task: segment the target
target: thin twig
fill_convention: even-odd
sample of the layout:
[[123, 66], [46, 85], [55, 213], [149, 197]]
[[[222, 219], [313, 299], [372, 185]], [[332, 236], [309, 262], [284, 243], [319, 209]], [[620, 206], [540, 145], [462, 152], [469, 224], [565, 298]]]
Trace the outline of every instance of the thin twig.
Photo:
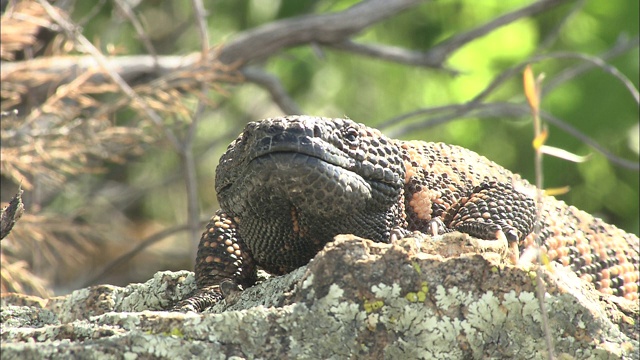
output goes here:
[[[467, 109], [467, 104], [456, 104], [421, 110], [421, 114], [440, 113], [445, 113], [436, 117], [432, 117], [416, 121], [394, 129], [385, 131], [390, 137], [400, 137], [405, 134], [443, 124], [462, 117], [472, 117], [482, 119], [499, 119], [523, 117], [529, 114], [529, 107], [524, 103], [493, 102], [493, 103], [478, 104], [472, 109]], [[627, 160], [615, 155], [591, 138], [565, 121], [549, 113], [542, 110], [539, 115], [549, 123], [559, 128], [568, 134], [574, 137], [603, 155], [610, 161], [624, 168], [635, 171], [640, 171], [640, 165], [637, 161]], [[461, 115], [462, 108], [464, 111]]]
[[[537, 56], [532, 59], [528, 59], [504, 71], [497, 76], [480, 92], [476, 96], [466, 103], [419, 109], [390, 118], [377, 126], [382, 129], [396, 125], [403, 121], [416, 116], [449, 111], [455, 111], [452, 116], [429, 122], [430, 126], [444, 122], [457, 116], [462, 116], [472, 110], [505, 82], [521, 72], [528, 63], [535, 62], [539, 62], [548, 58], [555, 58], [555, 53]], [[546, 80], [546, 84], [541, 95], [542, 98], [554, 88], [563, 83], [596, 66], [593, 62], [588, 62], [579, 65], [572, 69], [567, 70], [555, 77]], [[631, 39], [620, 41], [612, 48], [598, 57], [604, 60], [611, 59], [626, 52], [631, 49], [638, 47], [639, 38], [637, 36]]]
[[555, 26], [539, 44], [536, 50], [537, 53], [541, 53], [545, 51], [551, 47], [554, 43], [558, 37], [561, 31], [564, 27], [579, 11], [583, 9], [586, 0], [578, 0], [562, 19], [558, 22]]
[[[99, 282], [105, 275], [109, 273], [115, 268], [127, 262], [148, 247], [168, 237], [181, 231], [188, 230], [190, 226], [187, 224], [180, 225], [165, 229], [148, 237], [137, 245], [132, 249], [114, 259], [106, 265], [97, 274], [93, 276], [82, 285], [82, 288], [90, 286]], [[204, 226], [209, 219], [199, 222], [199, 226]]]
[[464, 33], [452, 37], [433, 47], [428, 51], [428, 55], [431, 59], [431, 63], [443, 63], [453, 53], [468, 43], [493, 31], [498, 28], [522, 18], [535, 15], [567, 2], [569, 0], [547, 0], [534, 2], [532, 4], [516, 10], [498, 17], [489, 22]]
[[[578, 64], [575, 66], [567, 69], [557, 74], [552, 78], [545, 80], [545, 86], [542, 92], [543, 97], [560, 85], [580, 75], [596, 66], [593, 62], [584, 62]], [[631, 50], [640, 46], [640, 37], [636, 36], [632, 38], [628, 38], [625, 36], [621, 36], [613, 47], [597, 57], [603, 61], [610, 60]]]
[[572, 52], [557, 52], [550, 54], [537, 56], [531, 59], [532, 63], [550, 59], [560, 59], [564, 58], [573, 59], [578, 59], [590, 63], [606, 72], [621, 82], [632, 96], [636, 103], [636, 104], [640, 104], [640, 93], [631, 80], [623, 74], [615, 67], [607, 63], [602, 59], [600, 57]]
[[542, 162], [543, 158], [542, 147], [546, 138], [543, 134], [542, 123], [540, 118], [541, 86], [540, 87], [541, 78], [536, 79], [529, 65], [524, 71], [525, 77], [524, 81], [525, 91], [525, 97], [527, 98], [533, 119], [534, 133], [533, 145], [535, 152], [534, 161], [536, 193], [536, 213], [533, 231], [538, 252], [538, 266], [536, 270], [536, 292], [540, 307], [542, 324], [545, 336], [545, 342], [548, 350], [547, 357], [550, 360], [554, 360], [554, 348], [545, 301], [546, 287], [542, 279], [542, 268], [543, 264], [542, 253], [539, 249], [542, 249], [542, 241], [540, 237], [542, 223], [543, 199], [544, 195], [543, 180], [543, 166]]
[[145, 31], [144, 28], [131, 8], [128, 2], [121, 0], [114, 0], [117, 7], [128, 20], [130, 21], [147, 52], [154, 58], [154, 62], [157, 67], [157, 59], [158, 55], [149, 37]]
[[94, 4], [93, 8], [77, 22], [78, 26], [82, 27], [88, 22], [93, 19], [96, 15], [98, 15], [104, 6], [106, 2], [106, 0], [100, 0], [95, 4]]
[[338, 43], [327, 44], [333, 48], [384, 60], [409, 65], [439, 69], [444, 70], [452, 75], [457, 75], [460, 73], [453, 69], [449, 69], [444, 66], [442, 61], [434, 59], [430, 51], [414, 51], [399, 47], [379, 44], [365, 44], [353, 42], [352, 39]]
[[207, 16], [208, 14], [203, 4], [202, 0], [192, 0], [192, 6], [194, 10], [194, 14], [201, 44], [201, 51], [203, 59], [208, 59], [209, 57], [207, 54], [209, 50], [209, 37], [207, 29]]
[[242, 71], [242, 73], [245, 77], [247, 81], [257, 84], [268, 91], [272, 99], [280, 108], [284, 113], [292, 115], [299, 114], [304, 114], [297, 104], [287, 92], [277, 77], [256, 68], [246, 67]]
[[[199, 213], [198, 188], [196, 166], [193, 151], [193, 143], [202, 114], [206, 105], [202, 99], [208, 97], [208, 86], [204, 81], [201, 85], [200, 90], [202, 97], [198, 97], [196, 107], [191, 119], [187, 133], [184, 139], [183, 145], [180, 150], [180, 154], [182, 161], [187, 197], [187, 206], [189, 230], [189, 241], [192, 255], [197, 252], [199, 241]], [[192, 0], [192, 5], [200, 39], [201, 47], [201, 65], [204, 66], [209, 63], [209, 38], [207, 28], [206, 11], [201, 0]]]

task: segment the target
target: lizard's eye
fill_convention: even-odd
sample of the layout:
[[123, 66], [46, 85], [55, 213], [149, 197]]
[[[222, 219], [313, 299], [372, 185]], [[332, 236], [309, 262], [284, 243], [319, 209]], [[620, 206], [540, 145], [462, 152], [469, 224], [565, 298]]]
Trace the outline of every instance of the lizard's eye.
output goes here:
[[358, 130], [352, 127], [351, 127], [346, 130], [346, 131], [344, 135], [344, 139], [352, 146], [357, 146], [359, 143], [359, 134]]

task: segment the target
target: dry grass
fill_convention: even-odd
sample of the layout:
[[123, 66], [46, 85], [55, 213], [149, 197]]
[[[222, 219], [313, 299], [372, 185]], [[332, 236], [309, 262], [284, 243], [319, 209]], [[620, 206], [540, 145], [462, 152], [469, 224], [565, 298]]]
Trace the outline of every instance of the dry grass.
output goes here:
[[9, 7], [2, 17], [2, 25], [0, 28], [0, 58], [4, 60], [14, 60], [17, 52], [37, 48], [39, 44], [37, 34], [43, 28], [51, 29], [56, 27], [48, 16], [47, 18], [45, 9], [37, 3], [32, 1], [19, 1], [14, 7]]
[[[122, 63], [115, 71], [126, 80], [137, 96], [133, 98], [113, 79], [111, 69], [101, 68], [99, 58], [76, 55], [85, 49], [77, 47], [80, 34], [73, 34], [60, 19], [69, 19], [62, 9], [55, 9], [55, 16], [38, 1], [19, 1], [10, 4], [2, 16], [0, 55], [12, 68], [3, 71], [0, 79], [2, 120], [0, 127], [2, 191], [8, 195], [19, 185], [25, 190], [26, 213], [2, 243], [2, 275], [0, 284], [2, 292], [16, 292], [46, 296], [52, 293], [48, 287], [59, 275], [51, 269], [69, 268], [81, 270], [88, 257], [97, 254], [117, 231], [103, 227], [116, 225], [110, 219], [123, 219], [122, 209], [110, 209], [113, 213], [102, 213], [89, 201], [72, 207], [72, 211], [60, 211], [54, 197], [88, 175], [108, 172], [106, 164], [122, 164], [141, 155], [150, 148], [161, 146], [166, 135], [181, 131], [191, 123], [196, 100], [210, 104], [208, 97], [200, 96], [203, 82], [220, 93], [222, 82], [237, 82], [242, 79], [233, 68], [226, 67], [213, 60], [203, 64], [192, 60], [176, 63], [160, 71], [139, 77], [139, 64], [135, 59]], [[159, 124], [148, 116], [150, 110], [165, 122]], [[48, 31], [54, 38], [47, 40], [41, 38], [42, 31]], [[88, 224], [87, 219], [97, 220]]]

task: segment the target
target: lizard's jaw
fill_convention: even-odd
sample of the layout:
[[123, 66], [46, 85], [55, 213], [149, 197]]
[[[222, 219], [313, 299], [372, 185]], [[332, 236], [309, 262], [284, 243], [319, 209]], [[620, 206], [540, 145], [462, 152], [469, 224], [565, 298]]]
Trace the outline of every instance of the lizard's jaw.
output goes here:
[[371, 184], [357, 174], [333, 163], [305, 153], [276, 151], [260, 155], [252, 160], [246, 167], [242, 175], [232, 185], [232, 189], [222, 189], [219, 194], [221, 205], [236, 213], [244, 213], [248, 210], [253, 213], [260, 213], [264, 216], [268, 216], [280, 208], [284, 211], [289, 211], [292, 207], [303, 213], [325, 218], [347, 215], [351, 213], [363, 211], [374, 196]]

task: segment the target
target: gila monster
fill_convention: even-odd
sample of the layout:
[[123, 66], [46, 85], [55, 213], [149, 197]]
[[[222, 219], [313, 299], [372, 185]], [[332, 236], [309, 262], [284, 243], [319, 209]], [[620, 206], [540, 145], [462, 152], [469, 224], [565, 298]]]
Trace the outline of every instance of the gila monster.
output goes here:
[[[517, 175], [465, 148], [439, 143], [389, 139], [377, 130], [350, 120], [302, 116], [289, 116], [248, 123], [239, 137], [229, 145], [216, 170], [215, 187], [221, 209], [213, 216], [201, 238], [196, 260], [195, 271], [198, 293], [178, 303], [174, 309], [185, 311], [200, 311], [224, 298], [225, 293], [252, 286], [256, 282], [258, 266], [271, 274], [284, 274], [306, 264], [337, 234], [349, 233], [380, 242], [390, 242], [394, 236], [407, 236], [416, 231], [431, 234], [459, 231], [481, 239], [498, 239], [502, 236], [522, 250], [533, 244], [536, 216], [535, 187]], [[541, 249], [549, 258], [569, 267], [581, 277], [593, 283], [601, 292], [634, 300], [638, 300], [640, 243], [638, 238], [550, 196], [544, 196], [541, 206]]]

